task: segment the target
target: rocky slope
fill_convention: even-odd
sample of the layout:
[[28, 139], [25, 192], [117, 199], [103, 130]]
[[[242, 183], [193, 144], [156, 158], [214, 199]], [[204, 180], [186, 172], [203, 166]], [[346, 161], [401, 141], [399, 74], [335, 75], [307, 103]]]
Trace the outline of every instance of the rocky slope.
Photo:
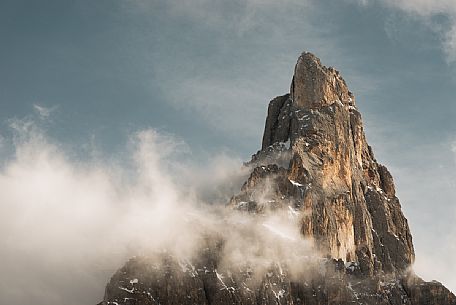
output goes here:
[[[132, 259], [112, 277], [107, 286], [103, 304], [303, 304], [384, 304], [437, 305], [456, 304], [456, 297], [438, 282], [424, 282], [416, 276], [410, 268], [414, 260], [414, 253], [411, 234], [397, 197], [392, 177], [387, 168], [377, 162], [366, 140], [360, 115], [353, 96], [337, 70], [323, 66], [318, 58], [309, 53], [302, 53], [296, 65], [289, 94], [277, 97], [270, 102], [261, 149], [247, 165], [253, 169], [238, 195], [233, 196], [227, 207], [234, 213], [245, 213], [260, 217], [286, 210], [293, 214], [303, 241], [313, 244], [315, 257], [307, 257], [298, 264], [280, 261], [270, 264], [266, 270], [248, 264], [228, 267], [221, 264], [224, 245], [223, 237], [208, 237], [208, 243], [190, 262], [166, 253]], [[301, 272], [296, 277], [296, 265]]]

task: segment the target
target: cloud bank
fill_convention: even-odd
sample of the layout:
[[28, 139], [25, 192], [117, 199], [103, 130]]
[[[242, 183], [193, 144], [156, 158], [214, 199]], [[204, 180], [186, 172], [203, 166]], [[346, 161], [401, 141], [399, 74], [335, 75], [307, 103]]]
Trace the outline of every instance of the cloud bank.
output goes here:
[[[76, 160], [49, 139], [30, 121], [16, 121], [14, 125], [16, 136], [14, 140], [15, 152], [3, 165], [0, 172], [0, 230], [3, 235], [0, 241], [0, 266], [2, 273], [0, 284], [0, 303], [13, 305], [26, 304], [51, 305], [64, 304], [72, 305], [95, 304], [102, 299], [105, 285], [114, 271], [133, 255], [145, 255], [166, 249], [181, 258], [189, 258], [198, 249], [203, 235], [216, 234], [225, 238], [224, 263], [229, 265], [249, 262], [265, 269], [272, 261], [285, 258], [295, 262], [312, 251], [310, 244], [301, 238], [298, 227], [286, 212], [263, 217], [259, 219], [243, 214], [226, 214], [225, 204], [233, 192], [246, 177], [247, 171], [239, 167], [238, 160], [222, 155], [208, 161], [207, 167], [191, 165], [182, 160], [182, 153], [188, 149], [183, 142], [171, 136], [161, 134], [153, 130], [146, 130], [133, 134], [127, 148], [131, 157], [127, 165], [114, 161], [92, 160], [86, 161]], [[225, 230], [228, 225], [233, 230]]]

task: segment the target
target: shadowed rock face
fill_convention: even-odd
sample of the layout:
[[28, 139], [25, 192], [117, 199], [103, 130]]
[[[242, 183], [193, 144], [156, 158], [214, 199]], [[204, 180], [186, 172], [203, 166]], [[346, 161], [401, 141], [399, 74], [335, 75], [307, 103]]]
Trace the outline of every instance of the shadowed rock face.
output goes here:
[[304, 264], [306, 271], [300, 277], [292, 276], [286, 264], [274, 264], [254, 281], [251, 267], [231, 266], [238, 271], [224, 270], [220, 264], [223, 240], [214, 241], [212, 245], [204, 248], [192, 261], [182, 261], [168, 254], [163, 254], [158, 258], [145, 257], [132, 259], [114, 275], [107, 287], [103, 304], [358, 304], [384, 304], [437, 305], [456, 304], [455, 296], [438, 282], [424, 282], [409, 270], [414, 260], [414, 253], [411, 234], [397, 197], [392, 177], [387, 168], [377, 162], [365, 137], [361, 116], [355, 104], [354, 98], [337, 70], [323, 66], [314, 54], [302, 53], [297, 62], [289, 94], [277, 97], [270, 102], [261, 149], [248, 164], [253, 170], [238, 195], [233, 196], [227, 208], [251, 214], [255, 217], [288, 208], [299, 217], [299, 228], [303, 238], [312, 241], [322, 259]]

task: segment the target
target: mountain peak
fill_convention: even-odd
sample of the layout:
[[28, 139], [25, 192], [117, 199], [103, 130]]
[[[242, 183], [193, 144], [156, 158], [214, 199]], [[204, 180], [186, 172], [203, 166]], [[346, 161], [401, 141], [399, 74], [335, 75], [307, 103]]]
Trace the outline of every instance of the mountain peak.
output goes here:
[[347, 105], [353, 105], [354, 101], [354, 97], [348, 88], [344, 80], [340, 75], [338, 71], [333, 68], [322, 65], [320, 59], [310, 52], [305, 52], [300, 55], [295, 66], [293, 78], [290, 90], [291, 97], [294, 105], [300, 108], [317, 108], [339, 101]]
[[[285, 142], [289, 140], [292, 142], [301, 136], [305, 124], [301, 124], [302, 118], [299, 118], [299, 112], [306, 111], [316, 111], [324, 109], [330, 106], [341, 106], [347, 108], [346, 110], [356, 110], [354, 95], [349, 90], [344, 80], [338, 71], [331, 67], [327, 67], [322, 64], [319, 58], [309, 52], [304, 52], [299, 57], [295, 66], [294, 73], [290, 89], [290, 93], [274, 98], [269, 105], [265, 129], [262, 142], [262, 150], [275, 143]], [[349, 121], [349, 116], [345, 118]]]
[[[272, 163], [281, 163], [285, 170], [281, 172], [283, 181], [277, 183], [285, 185], [291, 181], [299, 182], [301, 194], [297, 197], [292, 188], [278, 191], [268, 201], [277, 202], [278, 206], [285, 204], [282, 198], [292, 199], [298, 209], [305, 209], [308, 216], [301, 219], [301, 232], [314, 241], [320, 252], [333, 258], [356, 262], [364, 274], [370, 275], [382, 272], [403, 272], [414, 262], [414, 250], [407, 220], [402, 213], [399, 201], [396, 196], [392, 177], [387, 168], [377, 162], [365, 136], [361, 115], [354, 104], [353, 96], [337, 70], [325, 67], [316, 56], [310, 53], [303, 53], [299, 58], [296, 65], [290, 93], [273, 99], [269, 105], [261, 151], [252, 157], [253, 166], [267, 166]], [[243, 201], [252, 201], [253, 195], [257, 192], [254, 186], [243, 191], [238, 198]], [[263, 179], [254, 178], [256, 184], [261, 185]], [[289, 142], [289, 148], [284, 144]]]
[[[290, 93], [274, 98], [269, 105], [261, 150], [247, 164], [251, 174], [238, 193], [230, 199], [225, 216], [234, 215], [234, 222], [219, 221], [224, 230], [212, 236], [205, 236], [196, 257], [182, 260], [171, 254], [162, 254], [152, 258], [134, 258], [115, 274], [107, 286], [103, 305], [193, 304], [218, 305], [284, 305], [299, 304], [340, 305], [351, 304], [384, 305], [456, 305], [456, 297], [440, 283], [423, 281], [411, 271], [415, 256], [410, 230], [395, 191], [393, 179], [386, 167], [378, 163], [365, 137], [361, 115], [353, 103], [353, 97], [337, 70], [323, 66], [318, 58], [310, 53], [302, 53], [296, 65]], [[255, 222], [263, 225], [255, 228]]]

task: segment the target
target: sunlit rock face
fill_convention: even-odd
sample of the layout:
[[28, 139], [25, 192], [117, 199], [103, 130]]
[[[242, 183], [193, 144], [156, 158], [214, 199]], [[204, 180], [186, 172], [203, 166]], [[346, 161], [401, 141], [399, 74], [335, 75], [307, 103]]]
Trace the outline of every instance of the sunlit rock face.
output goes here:
[[319, 59], [311, 53], [305, 52], [298, 59], [295, 69], [290, 91], [292, 101], [296, 107], [310, 109], [314, 108], [318, 109], [322, 106], [327, 106], [338, 100], [348, 105], [352, 96], [347, 87], [345, 82], [340, 75], [338, 71], [333, 68], [328, 68], [322, 65]]
[[[414, 253], [412, 239], [407, 222], [401, 211], [399, 201], [395, 195], [394, 184], [391, 175], [385, 167], [377, 163], [365, 137], [361, 117], [355, 104], [354, 98], [339, 73], [334, 69], [323, 66], [318, 58], [309, 53], [303, 53], [298, 59], [291, 87], [291, 94], [278, 97], [270, 102], [263, 139], [262, 152], [267, 152], [269, 148], [280, 142], [290, 142], [289, 163], [282, 171], [281, 176], [283, 180], [277, 181], [278, 185], [289, 184], [289, 188], [283, 187], [284, 192], [278, 192], [270, 200], [281, 206], [293, 199], [295, 209], [304, 210], [301, 227], [303, 234], [313, 239], [321, 252], [333, 258], [357, 263], [365, 274], [372, 275], [378, 272], [393, 272], [406, 270], [414, 261]], [[242, 192], [243, 201], [255, 201], [251, 193], [256, 187], [246, 187]], [[258, 185], [263, 185], [259, 178]], [[258, 180], [251, 176], [251, 180]]]
[[[114, 275], [107, 287], [103, 304], [286, 304], [378, 304], [439, 305], [456, 304], [455, 296], [438, 282], [424, 282], [411, 271], [414, 255], [412, 239], [407, 222], [395, 193], [393, 179], [387, 168], [377, 162], [364, 134], [362, 120], [353, 95], [337, 70], [323, 66], [314, 54], [304, 53], [298, 59], [289, 93], [270, 101], [261, 148], [246, 165], [251, 167], [251, 173], [238, 194], [233, 196], [227, 206], [229, 213], [242, 213], [258, 219], [287, 210], [303, 241], [312, 244], [313, 253], [295, 257], [299, 241], [294, 240], [289, 247], [290, 256], [282, 257], [266, 266], [245, 261], [235, 265], [226, 265], [224, 235], [208, 236], [208, 241], [194, 257], [184, 260], [173, 254], [163, 253], [156, 257], [143, 257], [132, 259]], [[228, 232], [235, 229], [234, 224], [219, 223]], [[277, 231], [281, 229], [269, 226], [270, 230]], [[266, 246], [274, 249], [275, 243]]]

